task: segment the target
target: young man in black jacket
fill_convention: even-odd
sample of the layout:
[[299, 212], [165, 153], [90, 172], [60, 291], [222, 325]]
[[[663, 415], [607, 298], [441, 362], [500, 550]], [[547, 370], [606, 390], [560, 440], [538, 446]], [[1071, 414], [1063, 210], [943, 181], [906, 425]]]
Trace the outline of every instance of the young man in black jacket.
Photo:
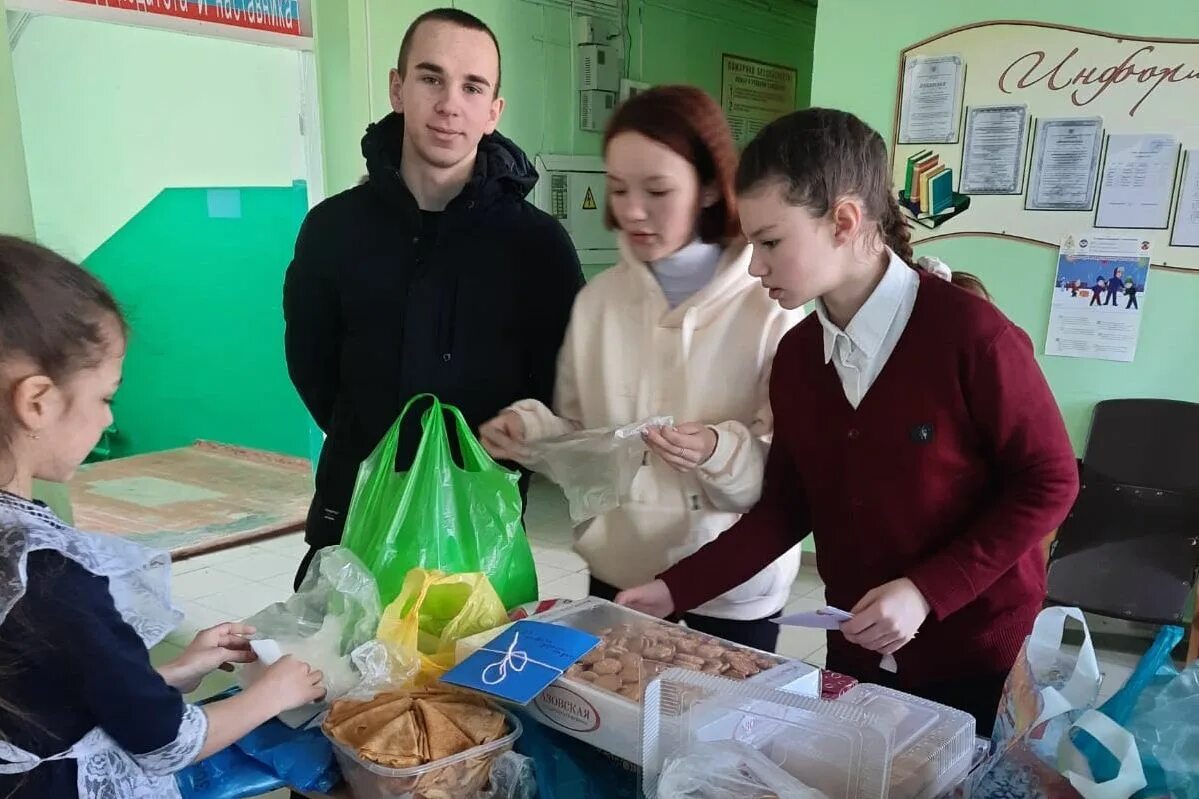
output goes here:
[[[552, 402], [556, 360], [574, 299], [583, 281], [575, 249], [561, 225], [525, 200], [539, 177], [523, 151], [495, 131], [505, 104], [500, 95], [500, 57], [494, 33], [479, 19], [456, 9], [439, 9], [420, 16], [403, 37], [397, 68], [390, 75], [392, 114], [369, 127], [362, 143], [369, 179], [313, 208], [302, 226], [284, 286], [287, 361], [291, 378], [313, 418], [327, 436], [317, 471], [315, 496], [308, 516], [306, 539], [312, 549], [297, 574], [298, 586], [316, 549], [339, 542], [360, 462], [374, 449], [410, 398], [426, 392], [459, 407], [474, 429], [511, 403], [527, 396]], [[414, 417], [402, 432], [397, 466], [407, 469], [419, 441], [419, 423]]]

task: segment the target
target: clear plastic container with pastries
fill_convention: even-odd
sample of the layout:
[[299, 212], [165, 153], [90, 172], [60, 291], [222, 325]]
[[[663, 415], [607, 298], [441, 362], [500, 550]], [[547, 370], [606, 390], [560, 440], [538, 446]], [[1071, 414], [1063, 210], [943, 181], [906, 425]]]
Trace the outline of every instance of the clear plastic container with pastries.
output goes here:
[[786, 665], [789, 683], [809, 685], [813, 694], [819, 691], [818, 669], [790, 663], [784, 658], [735, 644], [595, 598], [590, 598], [534, 617], [539, 621], [564, 625], [599, 636], [603, 642], [533, 701], [527, 709], [537, 720], [634, 764], [640, 764], [639, 736], [642, 700], [647, 686], [662, 673], [674, 668], [720, 676], [733, 681], [752, 682]]
[[728, 799], [739, 796], [772, 796], [805, 799], [887, 799], [890, 782], [892, 732], [864, 709], [775, 690], [750, 682], [734, 682], [715, 675], [672, 670], [651, 684], [646, 694], [641, 737], [644, 797], [670, 796], [676, 799]]

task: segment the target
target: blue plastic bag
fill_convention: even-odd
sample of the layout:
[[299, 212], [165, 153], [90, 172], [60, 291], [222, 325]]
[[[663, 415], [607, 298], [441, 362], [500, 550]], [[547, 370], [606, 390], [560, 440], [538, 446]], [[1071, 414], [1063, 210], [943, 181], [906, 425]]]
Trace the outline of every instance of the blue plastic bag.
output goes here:
[[1156, 799], [1165, 795], [1177, 799], [1190, 799], [1199, 795], [1199, 663], [1194, 663], [1179, 673], [1170, 665], [1160, 671], [1138, 704], [1128, 727], [1136, 739], [1150, 786], [1135, 799]]
[[[1185, 633], [1180, 627], [1169, 626], [1162, 629], [1123, 687], [1097, 710], [1134, 735], [1147, 786], [1134, 795], [1134, 799], [1188, 798], [1199, 796], [1199, 713], [1199, 666], [1193, 666], [1180, 674], [1172, 663], [1171, 654]], [[1084, 731], [1074, 730], [1071, 741], [1086, 760], [1094, 777], [1101, 782], [1114, 778], [1120, 767], [1115, 757]]]
[[[292, 729], [276, 719], [272, 719], [222, 751], [181, 771], [176, 777], [183, 799], [245, 799], [287, 787], [309, 792], [327, 793], [341, 782], [341, 774], [334, 757], [332, 746], [319, 727], [302, 730]], [[204, 702], [218, 701], [236, 693], [241, 689], [233, 688]]]
[[523, 733], [514, 746], [517, 752], [533, 760], [539, 799], [640, 799], [640, 770], [635, 766], [571, 737], [545, 726], [518, 709], [512, 709], [521, 722]]
[[198, 763], [191, 765], [175, 776], [183, 799], [247, 799], [260, 796], [280, 788], [288, 787], [279, 777], [235, 746], [231, 746]]

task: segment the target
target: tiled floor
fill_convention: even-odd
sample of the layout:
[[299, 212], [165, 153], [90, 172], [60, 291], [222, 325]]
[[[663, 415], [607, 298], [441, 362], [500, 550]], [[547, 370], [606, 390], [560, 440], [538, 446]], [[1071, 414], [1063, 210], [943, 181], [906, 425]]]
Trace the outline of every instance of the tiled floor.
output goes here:
[[[176, 563], [174, 569], [173, 595], [187, 616], [181, 628], [151, 653], [155, 663], [173, 658], [198, 630], [224, 621], [245, 618], [271, 603], [285, 599], [291, 593], [294, 571], [307, 548], [299, 534]], [[587, 593], [588, 577], [584, 562], [572, 550], [569, 518], [561, 495], [552, 487], [535, 482], [525, 522], [538, 568], [541, 597], [581, 598]], [[780, 637], [779, 654], [824, 665], [825, 645], [824, 632], [785, 627]], [[814, 571], [803, 570], [794, 586], [787, 612], [815, 609], [823, 605], [823, 585]], [[1099, 653], [1105, 677], [1104, 694], [1110, 694], [1123, 684], [1139, 657], [1112, 650]], [[233, 684], [232, 676], [218, 672], [207, 679], [192, 698], [209, 696]]]

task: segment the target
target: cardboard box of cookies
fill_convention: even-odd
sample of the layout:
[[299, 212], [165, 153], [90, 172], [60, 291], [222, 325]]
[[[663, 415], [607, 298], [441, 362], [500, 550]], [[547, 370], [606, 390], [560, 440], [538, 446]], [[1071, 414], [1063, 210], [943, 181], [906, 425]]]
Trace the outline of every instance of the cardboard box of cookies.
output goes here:
[[649, 682], [671, 668], [681, 668], [737, 680], [752, 681], [785, 665], [789, 688], [792, 692], [819, 695], [819, 671], [809, 666], [718, 639], [596, 598], [591, 598], [536, 616], [539, 621], [564, 625], [600, 636], [604, 641], [529, 704], [526, 710], [540, 722], [634, 764], [640, 764], [640, 731], [643, 694]]

